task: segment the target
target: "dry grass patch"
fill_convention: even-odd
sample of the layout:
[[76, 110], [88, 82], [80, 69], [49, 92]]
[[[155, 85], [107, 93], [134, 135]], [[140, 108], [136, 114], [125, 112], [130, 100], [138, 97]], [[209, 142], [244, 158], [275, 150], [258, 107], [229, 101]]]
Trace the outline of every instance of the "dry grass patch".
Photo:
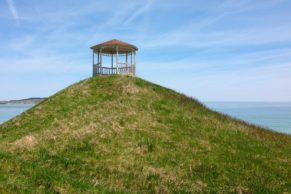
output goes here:
[[38, 142], [37, 138], [33, 135], [30, 135], [26, 136], [12, 143], [12, 148], [11, 148], [12, 150], [19, 149], [30, 149], [34, 147]]

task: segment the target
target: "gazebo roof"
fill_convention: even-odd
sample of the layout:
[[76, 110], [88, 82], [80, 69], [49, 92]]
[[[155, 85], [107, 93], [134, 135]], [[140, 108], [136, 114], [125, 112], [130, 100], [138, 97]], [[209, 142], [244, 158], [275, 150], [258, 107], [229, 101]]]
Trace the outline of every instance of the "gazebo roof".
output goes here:
[[92, 50], [94, 50], [94, 52], [99, 52], [101, 48], [102, 49], [102, 53], [113, 54], [115, 54], [117, 52], [117, 48], [118, 48], [118, 52], [122, 54], [123, 53], [128, 53], [133, 51], [137, 51], [138, 49], [137, 47], [131, 44], [115, 39], [112, 40], [108, 41], [96, 45], [91, 47]]

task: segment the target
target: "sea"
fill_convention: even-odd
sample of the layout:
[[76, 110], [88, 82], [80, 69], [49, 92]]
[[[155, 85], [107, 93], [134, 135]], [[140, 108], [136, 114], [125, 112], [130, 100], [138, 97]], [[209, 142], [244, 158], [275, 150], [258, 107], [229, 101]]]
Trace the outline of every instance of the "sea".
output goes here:
[[35, 105], [33, 104], [0, 104], [0, 124], [9, 120], [25, 111]]
[[[205, 105], [211, 109], [231, 116], [235, 118], [243, 120], [249, 123], [255, 124], [259, 126], [266, 127], [275, 131], [282, 132], [282, 133], [291, 134], [291, 102], [285, 102], [287, 103], [279, 102], [204, 102]], [[1, 105], [0, 103], [0, 124], [20, 114], [33, 106], [33, 104], [7, 104]]]
[[204, 102], [205, 105], [213, 110], [223, 113], [238, 119], [243, 120], [249, 123], [268, 128], [272, 130], [277, 131], [282, 133], [291, 134], [291, 102]]

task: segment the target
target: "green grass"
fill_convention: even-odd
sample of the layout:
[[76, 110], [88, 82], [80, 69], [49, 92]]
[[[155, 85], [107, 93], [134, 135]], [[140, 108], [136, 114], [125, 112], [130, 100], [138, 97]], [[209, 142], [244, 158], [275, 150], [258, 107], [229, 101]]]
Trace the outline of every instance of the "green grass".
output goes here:
[[44, 101], [22, 114], [0, 126], [0, 193], [200, 193], [291, 193], [291, 137], [247, 124], [210, 110], [195, 100], [173, 91], [137, 78], [124, 76], [99, 76], [79, 82], [69, 87]]

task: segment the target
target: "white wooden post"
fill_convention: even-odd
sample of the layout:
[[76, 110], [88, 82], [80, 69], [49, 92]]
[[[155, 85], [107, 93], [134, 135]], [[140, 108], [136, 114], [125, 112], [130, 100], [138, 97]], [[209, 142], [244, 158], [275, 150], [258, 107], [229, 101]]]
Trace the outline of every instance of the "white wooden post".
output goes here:
[[131, 66], [133, 63], [133, 58], [132, 60], [133, 51], [131, 51]]
[[102, 47], [100, 50], [100, 66], [102, 66]]
[[133, 51], [132, 49], [130, 55], [131, 53], [131, 63], [130, 61], [131, 65], [130, 64], [131, 67], [131, 73], [133, 73]]
[[97, 64], [96, 62], [97, 66], [99, 66], [99, 62], [100, 60], [99, 55], [99, 51], [98, 49], [97, 58]]
[[134, 59], [133, 72], [134, 77], [136, 73], [135, 73], [136, 59], [136, 52], [134, 50]]
[[128, 53], [126, 53], [126, 63], [125, 61], [126, 65], [126, 73], [129, 73], [128, 62]]
[[117, 70], [116, 74], [119, 74], [118, 59], [118, 54], [119, 56], [118, 47], [116, 47], [116, 52], [117, 50], [116, 55], [116, 72]]
[[94, 49], [93, 51], [93, 77], [95, 74], [95, 63], [94, 60], [95, 62], [94, 57], [95, 59], [94, 54]]
[[99, 68], [100, 74], [103, 74], [102, 59], [102, 47], [100, 50], [100, 64]]
[[111, 74], [115, 73], [113, 71], [113, 53], [111, 56]]

